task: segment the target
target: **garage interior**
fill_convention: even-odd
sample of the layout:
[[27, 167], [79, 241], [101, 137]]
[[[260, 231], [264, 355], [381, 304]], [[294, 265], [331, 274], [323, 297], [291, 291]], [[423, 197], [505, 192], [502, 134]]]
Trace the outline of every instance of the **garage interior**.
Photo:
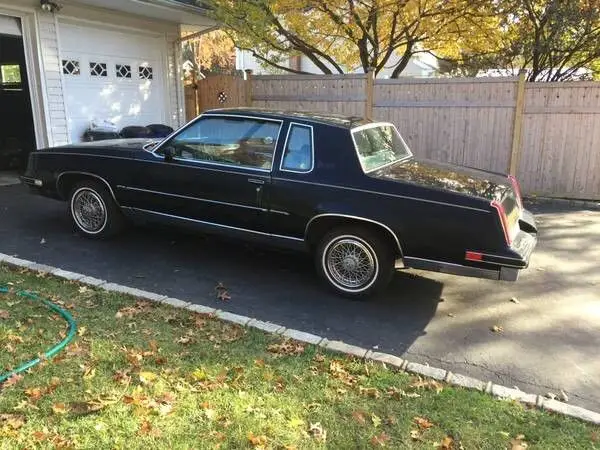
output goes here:
[[0, 16], [0, 171], [15, 171], [20, 172], [25, 169], [28, 155], [35, 147], [35, 135], [32, 108], [28, 84], [27, 69], [19, 19], [6, 16]]

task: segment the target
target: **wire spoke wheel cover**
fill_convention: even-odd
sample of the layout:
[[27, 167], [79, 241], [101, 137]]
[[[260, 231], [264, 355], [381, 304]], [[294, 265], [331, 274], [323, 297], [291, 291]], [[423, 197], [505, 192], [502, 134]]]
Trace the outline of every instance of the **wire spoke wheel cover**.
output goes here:
[[71, 206], [72, 215], [78, 227], [87, 233], [92, 234], [100, 233], [106, 226], [108, 218], [106, 206], [101, 196], [96, 192], [90, 188], [82, 187], [75, 192], [72, 197]]
[[365, 241], [356, 236], [339, 236], [330, 242], [324, 249], [322, 262], [325, 273], [331, 282], [339, 289], [349, 292], [359, 292], [369, 288], [375, 281], [377, 277], [379, 268], [376, 254], [372, 247]]

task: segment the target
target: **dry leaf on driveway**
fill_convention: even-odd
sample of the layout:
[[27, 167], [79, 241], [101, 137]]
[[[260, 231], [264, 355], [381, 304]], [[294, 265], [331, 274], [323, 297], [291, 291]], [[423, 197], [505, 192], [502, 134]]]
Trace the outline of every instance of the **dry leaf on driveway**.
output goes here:
[[504, 331], [503, 327], [498, 325], [495, 325], [491, 327], [490, 330], [495, 333], [502, 333]]

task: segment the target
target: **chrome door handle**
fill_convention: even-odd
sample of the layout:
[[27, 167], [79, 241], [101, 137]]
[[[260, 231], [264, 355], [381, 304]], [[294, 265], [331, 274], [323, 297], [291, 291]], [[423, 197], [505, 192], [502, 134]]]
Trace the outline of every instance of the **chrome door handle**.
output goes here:
[[264, 185], [264, 180], [260, 179], [249, 178], [248, 181], [248, 182], [253, 184]]

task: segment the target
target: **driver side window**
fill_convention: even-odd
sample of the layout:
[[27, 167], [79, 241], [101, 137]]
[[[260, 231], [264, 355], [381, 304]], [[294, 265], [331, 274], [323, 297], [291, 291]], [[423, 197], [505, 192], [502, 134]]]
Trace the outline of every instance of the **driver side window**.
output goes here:
[[178, 159], [208, 162], [266, 170], [271, 170], [273, 158], [281, 123], [277, 121], [230, 116], [205, 116], [194, 123], [172, 138], [165, 146], [170, 147], [174, 158]]

